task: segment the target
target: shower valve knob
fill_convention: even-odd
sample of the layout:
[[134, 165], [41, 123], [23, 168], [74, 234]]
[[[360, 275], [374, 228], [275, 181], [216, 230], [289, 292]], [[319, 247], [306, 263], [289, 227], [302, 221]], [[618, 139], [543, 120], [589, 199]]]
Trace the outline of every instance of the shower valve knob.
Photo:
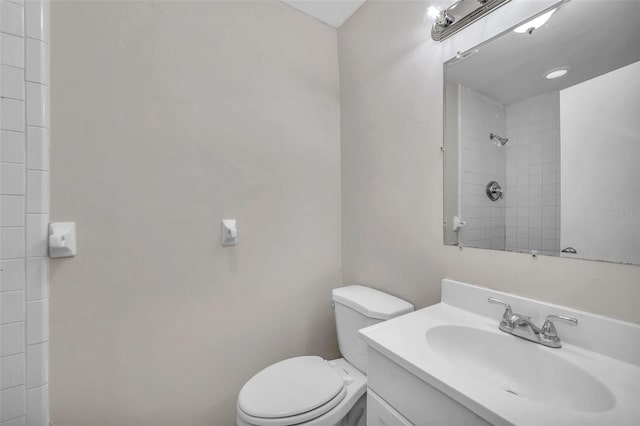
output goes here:
[[496, 201], [499, 199], [503, 198], [504, 192], [499, 183], [495, 181], [491, 181], [487, 184], [486, 189], [486, 194], [491, 201]]

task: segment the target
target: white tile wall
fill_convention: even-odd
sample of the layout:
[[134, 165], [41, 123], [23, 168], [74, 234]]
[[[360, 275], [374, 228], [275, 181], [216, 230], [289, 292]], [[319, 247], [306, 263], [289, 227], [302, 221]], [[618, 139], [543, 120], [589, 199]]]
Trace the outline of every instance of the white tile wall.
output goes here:
[[48, 403], [49, 399], [48, 392], [48, 385], [44, 385], [39, 387], [31, 389], [27, 389], [26, 396], [27, 421], [29, 425], [45, 426], [49, 423], [48, 418]]
[[25, 136], [23, 132], [19, 132], [0, 130], [0, 158], [3, 163], [13, 163], [24, 164], [25, 160]]
[[26, 379], [27, 387], [31, 389], [32, 388], [39, 387], [47, 384], [48, 380], [48, 343], [43, 343], [31, 345], [27, 347], [26, 364], [28, 366]]
[[4, 228], [0, 228], [0, 256], [6, 259], [15, 259], [24, 257], [25, 243], [25, 235], [24, 228], [20, 227], [16, 228]]
[[22, 4], [7, 1], [0, 3], [0, 29], [6, 33], [19, 36], [24, 36], [24, 8]]
[[48, 401], [48, 263], [46, 243], [49, 207], [49, 124], [48, 101], [49, 68], [48, 1], [0, 0], [0, 426], [45, 426], [49, 424]]
[[45, 299], [48, 299], [48, 284], [49, 264], [48, 259], [35, 257], [36, 258], [28, 258], [26, 262], [26, 301], [33, 301]]
[[[7, 65], [20, 68], [24, 68], [24, 60], [25, 54], [24, 41], [24, 37], [8, 34], [0, 31], [0, 50], [2, 53], [2, 58], [0, 58], [0, 64]], [[7, 0], [3, 0], [4, 3]]]
[[0, 325], [0, 357], [22, 353], [25, 351], [25, 331], [24, 322]]
[[0, 291], [11, 291], [25, 288], [25, 259], [15, 259], [13, 260], [1, 260], [0, 263], [1, 276], [0, 283]]
[[0, 391], [0, 420], [2, 422], [16, 418], [22, 415], [26, 412], [26, 390], [24, 385], [18, 386], [6, 389]]
[[42, 84], [30, 82], [26, 82], [26, 98], [27, 102], [26, 111], [26, 118], [27, 124], [31, 126], [44, 127], [48, 128], [48, 97], [49, 95], [47, 86]]
[[17, 354], [15, 355], [7, 356], [0, 359], [0, 390], [9, 388], [21, 385], [25, 383], [25, 358], [24, 354]]
[[40, 40], [30, 38], [26, 38], [26, 81], [48, 85], [49, 81], [49, 48], [47, 43]]
[[26, 418], [25, 416], [21, 416], [14, 419], [6, 421], [7, 422], [2, 422], [2, 426], [27, 426], [26, 423]]
[[27, 311], [26, 315], [27, 323], [26, 337], [28, 346], [29, 345], [41, 343], [48, 341], [49, 328], [48, 325], [48, 300], [39, 300], [41, 301], [27, 302]]
[[486, 185], [493, 180], [499, 182], [504, 189], [506, 185], [505, 156], [505, 148], [497, 145], [489, 138], [490, 132], [504, 136], [506, 132], [506, 114], [505, 107], [487, 97], [464, 86], [460, 86], [460, 106], [462, 110], [460, 127], [461, 155], [462, 159], [461, 176], [462, 185], [460, 199], [461, 216], [466, 222], [466, 226], [459, 232], [460, 242], [463, 246], [499, 249], [505, 249], [505, 200], [491, 201], [486, 194]]
[[543, 254], [558, 254], [560, 241], [560, 171], [559, 92], [552, 92], [507, 106], [507, 134], [510, 140], [506, 147], [507, 180], [506, 213], [506, 248], [510, 250], [528, 252], [536, 250]]
[[26, 254], [28, 258], [38, 257], [39, 258], [45, 258], [48, 254], [48, 225], [49, 219], [48, 214], [26, 214]]
[[[19, 291], [5, 292], [0, 293], [0, 324], [7, 324], [19, 322], [24, 319], [25, 311], [25, 294], [24, 290], [17, 290]], [[2, 380], [1, 376], [0, 380]]]
[[24, 101], [20, 100], [5, 98], [0, 98], [0, 109], [2, 112], [0, 115], [0, 128], [4, 130], [23, 132], [24, 130], [25, 118]]
[[25, 100], [25, 77], [22, 69], [4, 65], [0, 65], [0, 97], [21, 100]]
[[40, 170], [47, 171], [49, 168], [49, 133], [47, 129], [31, 126], [27, 126], [26, 138], [27, 148], [27, 166], [29, 170]]
[[0, 226], [5, 227], [23, 227], [25, 218], [25, 205], [24, 196], [18, 195], [0, 195]]

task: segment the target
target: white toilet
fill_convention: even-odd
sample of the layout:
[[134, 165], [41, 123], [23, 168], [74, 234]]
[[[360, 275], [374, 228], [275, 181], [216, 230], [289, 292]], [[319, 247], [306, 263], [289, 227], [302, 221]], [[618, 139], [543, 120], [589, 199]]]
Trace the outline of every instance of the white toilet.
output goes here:
[[364, 286], [353, 285], [332, 290], [332, 296], [340, 351], [344, 358], [328, 361], [316, 356], [305, 356], [286, 359], [270, 366], [256, 374], [244, 385], [239, 394], [237, 404], [237, 422], [239, 426], [285, 426], [292, 425], [319, 426], [366, 426], [366, 345], [358, 336], [358, 330], [388, 319], [413, 311], [413, 306], [404, 300]]

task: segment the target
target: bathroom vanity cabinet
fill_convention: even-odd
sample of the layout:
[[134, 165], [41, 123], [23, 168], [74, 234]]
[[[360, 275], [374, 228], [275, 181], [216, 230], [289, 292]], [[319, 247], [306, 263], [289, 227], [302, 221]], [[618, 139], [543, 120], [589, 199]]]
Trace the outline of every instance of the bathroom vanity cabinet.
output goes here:
[[367, 426], [410, 425], [453, 424], [457, 425], [490, 426], [491, 424], [448, 396], [428, 384], [385, 356], [369, 347], [368, 357]]

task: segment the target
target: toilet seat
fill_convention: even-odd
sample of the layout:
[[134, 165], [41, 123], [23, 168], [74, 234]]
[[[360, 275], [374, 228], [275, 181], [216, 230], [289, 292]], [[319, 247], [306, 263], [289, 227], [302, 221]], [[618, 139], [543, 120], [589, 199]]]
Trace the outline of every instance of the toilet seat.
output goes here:
[[246, 383], [240, 392], [238, 399], [238, 415], [250, 424], [270, 426], [285, 426], [297, 424], [309, 421], [321, 416], [336, 407], [345, 397], [347, 393], [347, 384], [342, 376], [325, 360], [316, 356], [306, 356], [288, 359], [274, 364], [258, 373]]

